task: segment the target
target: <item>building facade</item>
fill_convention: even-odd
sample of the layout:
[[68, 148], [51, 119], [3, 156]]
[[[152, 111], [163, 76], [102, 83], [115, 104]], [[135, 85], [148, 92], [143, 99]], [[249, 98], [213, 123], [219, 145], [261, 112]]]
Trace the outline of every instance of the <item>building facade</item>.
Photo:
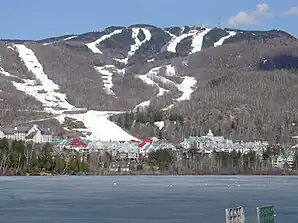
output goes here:
[[34, 142], [35, 143], [48, 143], [52, 142], [53, 136], [53, 135], [50, 128], [46, 129], [41, 128], [36, 125], [32, 125], [34, 126], [27, 126], [7, 127], [1, 127], [0, 130], [0, 138], [5, 138], [13, 140], [30, 141]]

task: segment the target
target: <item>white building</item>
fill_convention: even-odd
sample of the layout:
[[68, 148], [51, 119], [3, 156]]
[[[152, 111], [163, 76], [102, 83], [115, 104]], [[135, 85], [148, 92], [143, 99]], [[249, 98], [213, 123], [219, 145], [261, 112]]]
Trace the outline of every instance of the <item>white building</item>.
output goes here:
[[247, 153], [252, 150], [255, 151], [261, 151], [267, 147], [269, 143], [260, 141], [248, 142], [233, 142], [232, 140], [226, 139], [222, 136], [214, 136], [214, 135], [210, 129], [209, 129], [208, 133], [204, 136], [200, 137], [198, 136], [186, 138], [184, 140], [180, 145], [184, 148], [186, 149], [190, 149], [192, 145], [194, 146], [205, 153], [210, 153], [214, 150], [217, 151], [232, 152], [234, 149], [236, 152]]
[[20, 126], [11, 128], [11, 127], [6, 128], [1, 126], [0, 131], [0, 138], [5, 138], [9, 139], [14, 140], [31, 141], [37, 143], [45, 143], [52, 142], [52, 134], [51, 129], [43, 129], [37, 126], [38, 125], [33, 125], [32, 127], [28, 127]]
[[281, 155], [277, 156], [272, 159], [272, 164], [274, 168], [285, 168], [285, 164], [287, 164], [288, 168], [291, 169], [293, 168], [294, 162], [294, 156], [290, 154], [286, 155]]

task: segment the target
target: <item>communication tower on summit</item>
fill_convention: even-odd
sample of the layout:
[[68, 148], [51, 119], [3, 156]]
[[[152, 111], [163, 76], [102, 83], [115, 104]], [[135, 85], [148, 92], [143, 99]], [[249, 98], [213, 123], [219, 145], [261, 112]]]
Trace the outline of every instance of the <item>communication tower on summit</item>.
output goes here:
[[218, 20], [218, 28], [221, 28], [221, 17], [219, 15]]

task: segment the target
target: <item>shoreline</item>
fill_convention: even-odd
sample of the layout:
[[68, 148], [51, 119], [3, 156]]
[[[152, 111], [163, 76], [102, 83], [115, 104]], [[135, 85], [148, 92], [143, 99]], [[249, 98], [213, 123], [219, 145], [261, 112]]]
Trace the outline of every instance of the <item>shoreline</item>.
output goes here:
[[298, 176], [298, 173], [292, 174], [178, 174], [128, 174], [81, 174], [77, 173], [79, 174], [66, 174], [62, 175], [58, 174], [36, 175], [1, 175], [0, 177], [77, 177], [81, 176], [92, 177], [113, 177], [117, 176], [119, 177], [140, 176], [144, 176], [153, 177], [151, 176], [160, 177], [210, 177], [233, 177], [241, 176], [241, 177], [245, 176], [250, 177], [248, 176], [252, 176], [269, 177], [267, 176], [273, 177], [277, 177]]

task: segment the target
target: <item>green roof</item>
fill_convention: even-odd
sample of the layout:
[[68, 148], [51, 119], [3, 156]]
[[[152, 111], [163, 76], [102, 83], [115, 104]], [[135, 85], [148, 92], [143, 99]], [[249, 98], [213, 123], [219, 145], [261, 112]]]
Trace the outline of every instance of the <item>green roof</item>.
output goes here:
[[64, 139], [62, 138], [56, 138], [54, 139], [53, 139], [51, 143], [57, 145], [64, 141]]
[[87, 145], [92, 141], [85, 139], [80, 139], [80, 141], [81, 141]]
[[201, 142], [202, 141], [202, 137], [196, 136], [192, 137], [194, 136], [190, 136], [187, 140], [189, 142]]
[[65, 139], [60, 143], [59, 144], [66, 146], [70, 146], [71, 144], [71, 140], [67, 140]]

